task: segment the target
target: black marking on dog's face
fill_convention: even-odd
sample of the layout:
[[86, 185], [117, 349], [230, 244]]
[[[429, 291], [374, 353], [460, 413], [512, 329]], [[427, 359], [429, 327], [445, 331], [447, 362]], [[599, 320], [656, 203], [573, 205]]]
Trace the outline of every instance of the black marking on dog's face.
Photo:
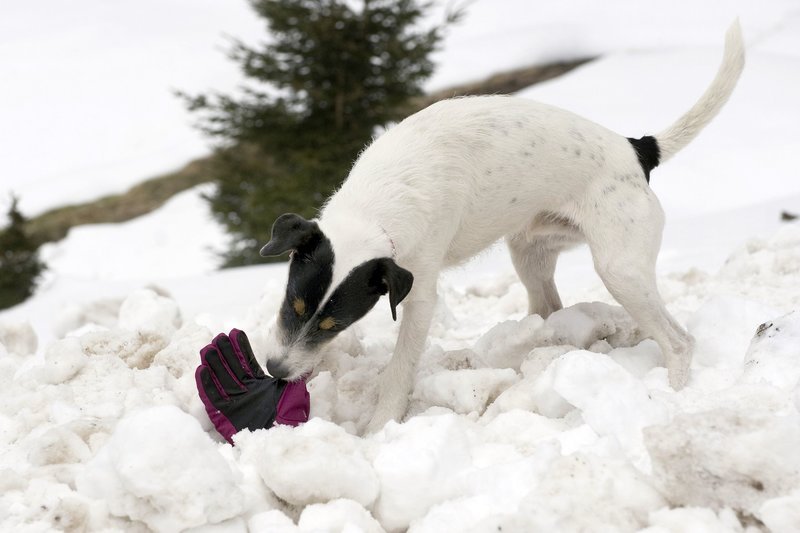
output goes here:
[[286, 214], [278, 218], [273, 226], [271, 241], [262, 248], [261, 255], [281, 254], [291, 249], [291, 256], [285, 297], [279, 312], [278, 321], [286, 344], [296, 339], [305, 325], [311, 318], [321, 303], [332, 282], [334, 255], [330, 241], [323, 233], [315, 222], [306, 220], [298, 215]]
[[628, 141], [631, 143], [644, 172], [646, 180], [649, 184], [650, 176], [650, 172], [653, 168], [657, 167], [660, 161], [660, 149], [657, 140], [651, 136], [644, 136], [639, 139], [628, 138]]
[[365, 262], [355, 267], [337, 287], [313, 319], [312, 326], [306, 333], [305, 344], [311, 348], [329, 341], [339, 333], [367, 314], [383, 294], [389, 293], [392, 316], [396, 321], [396, 306], [408, 295], [413, 283], [413, 275], [408, 271], [398, 266], [391, 258], [377, 258]]

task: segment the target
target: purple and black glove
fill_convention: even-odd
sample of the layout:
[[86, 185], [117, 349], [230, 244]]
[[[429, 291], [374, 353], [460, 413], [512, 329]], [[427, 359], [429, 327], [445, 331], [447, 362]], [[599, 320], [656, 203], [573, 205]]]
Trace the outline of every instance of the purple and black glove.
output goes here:
[[212, 342], [200, 351], [201, 363], [195, 374], [198, 391], [210, 419], [219, 433], [232, 444], [232, 435], [243, 429], [257, 430], [271, 427], [274, 423], [295, 426], [308, 420], [310, 400], [304, 381], [288, 382], [265, 375], [255, 358], [246, 334], [242, 330], [232, 329], [229, 335], [219, 334]]

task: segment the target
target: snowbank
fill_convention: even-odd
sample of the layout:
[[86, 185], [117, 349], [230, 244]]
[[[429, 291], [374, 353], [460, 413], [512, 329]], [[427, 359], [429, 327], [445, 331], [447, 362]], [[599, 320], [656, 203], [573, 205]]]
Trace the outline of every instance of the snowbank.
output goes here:
[[[795, 311], [798, 295], [769, 298], [770, 307], [749, 298], [755, 288], [763, 296], [783, 291], [800, 278], [800, 225], [794, 223], [767, 240], [745, 245], [718, 274], [665, 279], [669, 306], [697, 305], [689, 320], [699, 339], [691, 381], [679, 394], [670, 389], [657, 347], [618, 306], [582, 302], [544, 319], [522, 316], [527, 301], [517, 282], [477, 281], [465, 291], [443, 283], [439, 318], [421, 362], [409, 418], [368, 437], [360, 436], [374, 408], [375, 376], [390, 354], [394, 333], [388, 313], [380, 306], [329, 348], [324, 365], [311, 380], [312, 418], [306, 425], [240, 433], [233, 448], [215, 434], [196, 395], [192, 373], [198, 350], [213, 334], [208, 328], [182, 319], [172, 298], [149, 290], [133, 291], [120, 305], [113, 325], [88, 323], [35, 356], [30, 330], [23, 325], [4, 326], [0, 354], [0, 488], [0, 529], [68, 527], [75, 529], [134, 528], [143, 525], [158, 532], [218, 524], [228, 530], [319, 531], [415, 531], [560, 530], [675, 531], [693, 527], [743, 532], [744, 522], [767, 525], [780, 532], [796, 527], [800, 476], [800, 317]], [[267, 322], [275, 308], [256, 303], [242, 326], [258, 338], [256, 325]], [[731, 284], [732, 272], [750, 272], [748, 283]], [[265, 291], [264, 300], [280, 299], [279, 285]]]

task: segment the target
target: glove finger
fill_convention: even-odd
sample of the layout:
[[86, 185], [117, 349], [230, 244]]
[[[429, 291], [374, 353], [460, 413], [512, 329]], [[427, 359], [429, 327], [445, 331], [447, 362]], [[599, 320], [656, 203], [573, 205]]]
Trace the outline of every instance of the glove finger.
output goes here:
[[217, 380], [210, 368], [206, 364], [202, 364], [197, 367], [195, 374], [195, 378], [198, 391], [201, 400], [207, 409], [213, 409], [218, 410], [221, 405], [228, 399], [227, 395]]
[[243, 383], [254, 378], [253, 373], [245, 359], [244, 355], [237, 347], [233, 339], [221, 334], [216, 337], [213, 342], [217, 350], [219, 351], [238, 381]]
[[236, 377], [225, 358], [220, 353], [214, 345], [205, 347], [201, 353], [201, 359], [211, 370], [218, 383], [221, 385], [223, 391], [227, 396], [246, 391], [246, 388]]
[[257, 361], [254, 354], [248, 338], [244, 331], [236, 329], [232, 329], [229, 335], [229, 339], [242, 365], [249, 376], [259, 379], [266, 377], [261, 366]]

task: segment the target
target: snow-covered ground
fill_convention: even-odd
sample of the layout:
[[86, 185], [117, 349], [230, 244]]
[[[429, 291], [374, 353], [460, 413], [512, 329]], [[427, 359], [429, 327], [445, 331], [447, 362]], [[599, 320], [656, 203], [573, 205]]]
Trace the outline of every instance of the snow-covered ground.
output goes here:
[[[75, 228], [66, 239], [43, 250], [52, 272], [34, 299], [0, 314], [0, 531], [98, 530], [293, 531], [647, 531], [651, 533], [694, 531], [800, 531], [800, 223], [779, 223], [780, 210], [800, 212], [798, 102], [800, 91], [800, 18], [780, 15], [789, 3], [760, 4], [758, 13], [743, 4], [715, 2], [687, 8], [653, 4], [663, 22], [635, 30], [628, 25], [596, 25], [560, 30], [588, 42], [586, 50], [610, 52], [605, 58], [521, 94], [566, 107], [632, 137], [660, 130], [698, 97], [717, 67], [728, 11], [740, 6], [749, 47], [748, 67], [730, 103], [698, 140], [652, 175], [652, 186], [663, 202], [668, 219], [659, 264], [659, 286], [669, 308], [697, 339], [690, 384], [677, 394], [668, 387], [659, 348], [639, 332], [634, 320], [615, 304], [595, 276], [585, 248], [563, 254], [556, 277], [567, 308], [544, 320], [525, 316], [526, 296], [500, 246], [445, 276], [440, 286], [441, 302], [419, 370], [408, 418], [364, 439], [360, 434], [374, 407], [376, 376], [391, 354], [397, 329], [384, 302], [332, 344], [325, 363], [310, 381], [313, 417], [305, 426], [239, 434], [233, 448], [216, 435], [197, 396], [193, 374], [200, 348], [218, 332], [238, 326], [249, 333], [257, 353], [264, 349], [264, 330], [280, 304], [286, 269], [280, 265], [216, 271], [212, 251], [225, 240], [200, 198], [202, 188], [179, 195], [158, 211], [125, 224]], [[585, 2], [586, 19], [611, 20], [625, 10], [612, 3], [604, 15]], [[647, 13], [623, 1], [638, 21]]]

